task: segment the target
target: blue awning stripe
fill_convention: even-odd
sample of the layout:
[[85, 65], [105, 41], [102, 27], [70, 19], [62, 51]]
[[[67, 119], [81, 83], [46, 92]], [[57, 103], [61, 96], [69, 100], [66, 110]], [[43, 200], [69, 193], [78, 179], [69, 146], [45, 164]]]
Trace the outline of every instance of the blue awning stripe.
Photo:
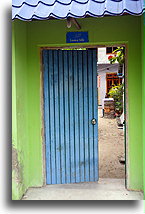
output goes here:
[[[90, 0], [78, 1], [80, 0], [71, 0], [67, 2], [64, 3], [64, 2], [58, 0], [54, 0], [53, 3], [49, 4], [51, 3], [45, 3], [49, 1], [44, 2], [46, 1], [38, 1], [36, 0], [34, 3], [36, 4], [32, 4], [32, 2], [29, 3], [25, 1], [24, 0], [20, 1], [19, 0], [15, 2], [15, 0], [13, 0], [12, 5], [12, 7], [20, 8], [21, 6], [25, 4], [29, 6], [34, 7], [38, 6], [39, 3], [41, 3], [47, 6], [52, 6], [56, 3], [58, 3], [64, 5], [69, 5], [73, 2], [75, 2], [81, 4], [85, 4], [89, 2]], [[97, 0], [91, 0], [92, 1], [93, 1], [97, 3], [105, 3], [106, 0], [99, 0], [101, 1]], [[117, 1], [121, 1], [123, 0], [119, 0]], [[116, 0], [111, 0], [114, 1]]]
[[94, 17], [102, 17], [106, 15], [117, 16], [122, 15], [125, 13], [127, 13], [131, 15], [140, 15], [144, 13], [145, 11], [145, 7], [144, 0], [62, 0], [60, 3], [60, 0], [46, 0], [41, 1], [35, 0], [13, 0], [12, 11], [12, 19], [19, 19], [27, 21], [30, 21], [34, 19], [43, 20], [51, 18], [61, 19], [65, 19], [69, 17], [78, 18], [83, 18], [88, 15]]
[[97, 18], [101, 17], [100, 18], [106, 15], [116, 16], [120, 16], [124, 14], [125, 13], [127, 13], [131, 15], [137, 16], [141, 15], [145, 12], [145, 8], [141, 13], [137, 14], [133, 13], [128, 10], [124, 10], [120, 13], [117, 14], [108, 12], [109, 11], [105, 11], [102, 15], [96, 15], [91, 13], [87, 11], [86, 14], [85, 14], [82, 16], [76, 16], [70, 13], [71, 14], [67, 14], [69, 15], [65, 17], [61, 17], [54, 15], [56, 14], [51, 13], [48, 17], [41, 17], [34, 15], [29, 19], [24, 18], [18, 15], [16, 15], [15, 19], [19, 19], [25, 21], [32, 21], [34, 19], [43, 20], [47, 20], [51, 18], [49, 17], [52, 17], [58, 19], [67, 19], [68, 17], [79, 18], [84, 18], [88, 15], [92, 16], [93, 17], [99, 17]]

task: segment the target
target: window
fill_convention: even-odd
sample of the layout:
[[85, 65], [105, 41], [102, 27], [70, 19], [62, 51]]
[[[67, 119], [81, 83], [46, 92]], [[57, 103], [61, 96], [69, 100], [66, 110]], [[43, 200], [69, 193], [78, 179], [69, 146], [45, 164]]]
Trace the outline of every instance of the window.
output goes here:
[[115, 49], [116, 51], [117, 47], [106, 47], [106, 54], [111, 54]]
[[108, 93], [111, 88], [116, 85], [117, 87], [117, 85], [122, 84], [122, 78], [119, 78], [117, 74], [118, 73], [108, 73], [106, 74], [106, 78], [107, 84], [106, 93]]

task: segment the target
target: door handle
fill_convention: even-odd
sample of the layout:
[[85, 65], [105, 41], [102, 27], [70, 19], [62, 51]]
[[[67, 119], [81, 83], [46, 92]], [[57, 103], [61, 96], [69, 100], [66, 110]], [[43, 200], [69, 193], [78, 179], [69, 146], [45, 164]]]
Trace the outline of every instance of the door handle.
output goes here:
[[94, 117], [91, 121], [92, 125], [95, 125], [96, 123], [96, 119]]

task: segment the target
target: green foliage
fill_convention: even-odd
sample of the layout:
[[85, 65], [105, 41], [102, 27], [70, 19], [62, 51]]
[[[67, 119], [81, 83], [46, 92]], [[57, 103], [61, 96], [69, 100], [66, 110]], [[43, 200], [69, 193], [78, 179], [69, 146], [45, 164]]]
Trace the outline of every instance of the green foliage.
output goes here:
[[[123, 111], [123, 84], [117, 86], [113, 86], [110, 90], [109, 93], [108, 93], [110, 97], [114, 98], [115, 104], [115, 112], [119, 115], [121, 115]], [[123, 74], [122, 73], [122, 66], [125, 62], [125, 48], [123, 47], [119, 47], [111, 53], [115, 55], [113, 57], [112, 55], [108, 57], [108, 59], [110, 62], [112, 64], [116, 62], [118, 62], [120, 66], [119, 67], [119, 73]]]
[[110, 57], [108, 57], [108, 59], [110, 62], [112, 64], [116, 62], [118, 62], [120, 64], [124, 64], [125, 62], [125, 48], [123, 47], [118, 47], [117, 49], [112, 52], [112, 54], [116, 54], [114, 56]]
[[109, 93], [108, 93], [110, 97], [114, 98], [115, 104], [115, 112], [119, 114], [120, 115], [122, 114], [123, 110], [123, 93], [124, 89], [123, 84], [119, 84], [121, 85], [114, 86], [110, 89]]

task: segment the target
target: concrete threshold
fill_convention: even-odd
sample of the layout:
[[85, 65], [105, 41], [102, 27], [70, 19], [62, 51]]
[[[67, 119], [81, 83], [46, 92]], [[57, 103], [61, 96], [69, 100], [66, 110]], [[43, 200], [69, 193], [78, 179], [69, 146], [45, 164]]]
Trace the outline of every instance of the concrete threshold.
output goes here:
[[129, 191], [125, 189], [125, 183], [124, 179], [112, 179], [104, 178], [106, 179], [101, 179], [97, 182], [73, 183], [75, 184], [62, 184], [48, 185], [38, 188], [29, 188], [22, 200], [143, 200], [143, 193], [141, 192], [133, 191]]

